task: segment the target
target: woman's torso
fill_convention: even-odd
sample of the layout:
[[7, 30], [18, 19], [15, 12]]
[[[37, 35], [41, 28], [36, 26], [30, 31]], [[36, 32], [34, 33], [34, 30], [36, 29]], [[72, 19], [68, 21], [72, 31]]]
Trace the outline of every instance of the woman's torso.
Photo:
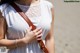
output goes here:
[[[26, 6], [22, 6], [18, 4], [17, 4], [25, 13], [36, 27], [41, 27], [43, 30], [42, 40], [44, 41], [44, 40], [46, 36], [50, 30], [52, 19], [51, 11], [52, 5], [51, 7], [52, 4], [47, 1], [43, 0], [45, 1], [41, 0], [39, 1], [41, 2], [37, 5], [29, 7], [29, 6], [24, 7]], [[7, 38], [11, 40], [12, 39], [23, 38], [25, 35], [27, 27], [28, 29], [29, 27], [29, 26], [26, 22], [18, 13], [19, 12], [15, 12], [17, 11], [10, 5], [8, 4], [4, 4], [0, 6], [0, 11], [1, 9], [2, 14], [6, 20], [7, 22], [8, 29], [7, 32], [9, 33], [6, 34]], [[10, 51], [7, 53], [42, 53], [42, 52], [37, 42], [38, 41], [34, 41], [30, 43], [23, 47], [18, 47], [15, 49], [8, 50]], [[30, 9], [26, 10], [28, 7]], [[5, 10], [2, 9], [5, 8]], [[25, 9], [23, 8], [27, 8]]]

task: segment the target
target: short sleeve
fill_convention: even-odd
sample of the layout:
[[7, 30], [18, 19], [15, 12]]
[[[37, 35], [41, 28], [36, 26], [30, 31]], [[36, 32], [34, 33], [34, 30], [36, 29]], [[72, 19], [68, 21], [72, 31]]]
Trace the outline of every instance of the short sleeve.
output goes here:
[[53, 8], [53, 4], [50, 2], [48, 2], [49, 7], [52, 8]]
[[2, 9], [2, 5], [0, 5], [0, 12], [4, 11]]
[[1, 12], [3, 17], [4, 16], [3, 11], [3, 5], [0, 5], [0, 14]]
[[6, 9], [7, 5], [6, 4], [2, 4], [1, 6], [0, 4], [0, 11], [2, 14], [3, 17], [4, 15], [4, 10]]
[[53, 8], [53, 5], [50, 1], [46, 0], [45, 1], [46, 5], [50, 8]]

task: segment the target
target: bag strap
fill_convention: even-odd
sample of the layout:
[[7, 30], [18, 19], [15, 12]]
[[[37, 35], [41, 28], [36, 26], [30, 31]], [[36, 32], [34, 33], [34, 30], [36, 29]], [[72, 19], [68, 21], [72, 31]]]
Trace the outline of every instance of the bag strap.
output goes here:
[[[13, 2], [8, 4], [12, 5], [10, 6], [14, 6], [13, 7], [22, 17], [29, 25], [30, 26], [32, 26], [32, 30], [36, 29], [36, 25], [35, 27], [32, 22], [30, 20], [20, 8]], [[49, 53], [42, 40], [38, 40], [38, 42], [40, 46], [40, 47], [43, 51], [45, 53]]]

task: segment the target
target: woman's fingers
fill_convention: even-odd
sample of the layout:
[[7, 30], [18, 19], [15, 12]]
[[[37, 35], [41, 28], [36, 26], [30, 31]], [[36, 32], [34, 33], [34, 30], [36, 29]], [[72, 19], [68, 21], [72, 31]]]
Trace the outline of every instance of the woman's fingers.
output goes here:
[[38, 35], [42, 33], [42, 29], [41, 29], [34, 34], [37, 35]]
[[36, 29], [32, 31], [35, 33], [41, 29], [42, 28], [36, 28]]
[[31, 31], [32, 27], [31, 25], [26, 31], [29, 32]]
[[31, 25], [27, 30], [27, 34], [35, 37], [40, 37], [40, 36], [42, 33], [42, 29], [40, 28], [36, 28], [35, 30], [31, 31], [32, 27]]
[[41, 34], [36, 36], [37, 40], [41, 40], [42, 34], [41, 32]]
[[42, 37], [42, 33], [38, 35], [37, 34], [36, 38], [41, 38]]

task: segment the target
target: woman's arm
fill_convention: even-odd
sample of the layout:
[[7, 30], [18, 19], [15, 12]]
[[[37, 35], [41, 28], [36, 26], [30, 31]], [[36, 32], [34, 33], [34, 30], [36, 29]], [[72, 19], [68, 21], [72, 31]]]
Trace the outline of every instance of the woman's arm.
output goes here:
[[24, 38], [15, 40], [11, 40], [5, 39], [6, 29], [6, 21], [3, 17], [0, 11], [0, 46], [6, 46], [11, 49], [14, 48], [18, 47], [23, 46], [26, 44], [26, 45], [32, 41], [34, 41], [37, 37], [37, 40], [39, 36], [40, 37], [42, 33], [42, 29], [40, 28], [36, 28], [35, 30], [31, 31], [32, 27], [30, 27], [26, 30], [27, 32]]
[[5, 46], [10, 47], [10, 46], [14, 48], [16, 47], [16, 41], [18, 45], [21, 45], [23, 41], [22, 39], [17, 40], [13, 40], [3, 39], [5, 38], [6, 30], [6, 22], [1, 13], [0, 11], [0, 46]]
[[46, 38], [46, 46], [49, 51], [49, 53], [54, 53], [54, 47], [55, 49], [54, 44], [54, 37], [53, 33], [54, 23], [54, 9], [53, 8], [51, 9], [52, 13], [52, 19], [51, 28], [49, 33]]
[[[6, 28], [6, 22], [1, 13], [0, 11], [0, 46], [11, 46], [9, 45], [13, 46], [17, 46], [15, 44], [15, 40], [8, 40], [3, 38], [5, 38]], [[20, 43], [22, 41], [20, 40], [18, 41], [16, 41]]]

